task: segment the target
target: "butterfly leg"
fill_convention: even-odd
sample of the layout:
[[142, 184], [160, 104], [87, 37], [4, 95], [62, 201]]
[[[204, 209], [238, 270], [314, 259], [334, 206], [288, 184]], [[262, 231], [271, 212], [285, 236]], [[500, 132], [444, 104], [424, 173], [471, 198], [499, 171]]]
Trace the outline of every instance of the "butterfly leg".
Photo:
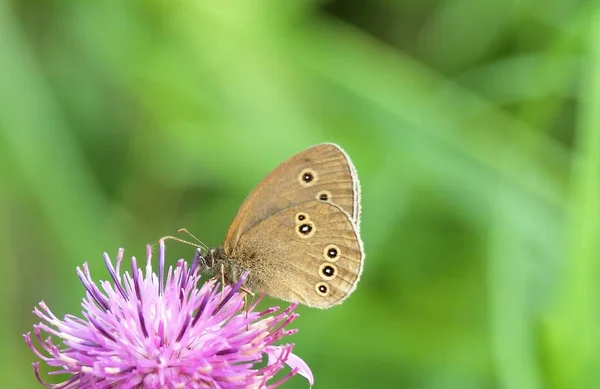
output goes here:
[[255, 297], [255, 294], [249, 290], [243, 287], [240, 287], [240, 291], [241, 290], [252, 297]]
[[224, 268], [224, 264], [221, 264], [220, 267], [220, 272], [221, 290], [221, 294], [220, 301], [222, 301], [224, 292], [225, 283]]
[[248, 296], [253, 299], [255, 296], [255, 294], [249, 290], [243, 287], [240, 287], [240, 289], [243, 293], [244, 291], [244, 306], [246, 310], [246, 314], [247, 314], [248, 302]]
[[[249, 294], [251, 298], [254, 298], [255, 294], [249, 290], [243, 287], [240, 287], [240, 291], [241, 289], [244, 293], [244, 308], [246, 316], [246, 319], [248, 319], [249, 306], [248, 299]], [[247, 331], [249, 331], [249, 326], [247, 323], [246, 328], [247, 326]]]
[[221, 278], [221, 283], [223, 289], [225, 285], [225, 283], [224, 268], [224, 264], [221, 264], [220, 268]]

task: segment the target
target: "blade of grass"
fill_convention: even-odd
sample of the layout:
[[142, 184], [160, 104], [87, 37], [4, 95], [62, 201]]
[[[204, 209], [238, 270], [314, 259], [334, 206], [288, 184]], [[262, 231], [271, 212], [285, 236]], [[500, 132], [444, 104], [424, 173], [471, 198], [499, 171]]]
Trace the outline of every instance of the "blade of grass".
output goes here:
[[576, 152], [572, 165], [572, 179], [569, 208], [568, 237], [569, 244], [564, 272], [564, 284], [556, 306], [549, 316], [546, 329], [551, 374], [549, 379], [554, 388], [583, 388], [596, 387], [599, 381], [598, 374], [598, 365], [600, 364], [599, 301], [598, 295], [600, 291], [597, 280], [600, 269], [600, 158], [600, 111], [598, 107], [600, 100], [600, 6], [594, 10], [588, 39], [589, 57], [581, 90], [581, 104], [579, 114], [579, 125], [577, 131]]
[[516, 193], [511, 193], [512, 188], [504, 186], [499, 188], [496, 198], [494, 220], [488, 262], [488, 279], [490, 302], [491, 341], [499, 388], [514, 389], [543, 389], [543, 380], [539, 370], [535, 345], [534, 321], [535, 317], [535, 297], [532, 292], [534, 276], [538, 271], [535, 256], [531, 249], [531, 229], [536, 227], [535, 211], [536, 205], [529, 199]]
[[[431, 69], [385, 46], [352, 27], [341, 23], [330, 22], [325, 26], [315, 23], [293, 47], [296, 60], [318, 74], [400, 118], [419, 130], [420, 135], [445, 144], [479, 163], [496, 171], [541, 200], [560, 207], [566, 196], [564, 190], [566, 186], [568, 153], [564, 147], [538, 131], [501, 110], [485, 99], [458, 85], [449, 81]], [[389, 133], [389, 153], [400, 147], [395, 133]]]
[[86, 169], [86, 164], [75, 143], [66, 130], [67, 126], [46, 84], [42, 73], [25, 38], [15, 20], [6, 2], [0, 2], [0, 43], [3, 53], [0, 58], [0, 136], [3, 153], [2, 157], [11, 162], [11, 177], [18, 177], [18, 182], [24, 182], [43, 209], [47, 219], [71, 258], [81, 255], [80, 247], [97, 248], [116, 230], [108, 227], [107, 206], [90, 174]]

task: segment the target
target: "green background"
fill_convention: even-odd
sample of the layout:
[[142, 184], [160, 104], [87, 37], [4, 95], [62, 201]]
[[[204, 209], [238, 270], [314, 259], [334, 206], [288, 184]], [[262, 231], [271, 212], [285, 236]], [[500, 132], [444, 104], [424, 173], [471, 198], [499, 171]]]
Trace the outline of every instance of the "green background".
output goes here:
[[[367, 255], [362, 279], [355, 293], [343, 305], [324, 311], [299, 307], [295, 352], [312, 366], [317, 388], [522, 389], [598, 387], [600, 366], [598, 321], [600, 272], [600, 4], [596, 1], [551, 0], [343, 1], [238, 0], [234, 1], [0, 1], [0, 139], [1, 371], [5, 388], [38, 387], [30, 366], [35, 359], [21, 338], [37, 321], [30, 311], [43, 298], [58, 316], [79, 312], [83, 291], [74, 268], [88, 260], [95, 280], [108, 278], [100, 254], [124, 247], [128, 255], [143, 256], [145, 245], [186, 226], [208, 245], [219, 244], [242, 199], [254, 185], [282, 160], [312, 144], [327, 141], [339, 143], [352, 157], [363, 184], [362, 232]], [[170, 259], [191, 255], [189, 246], [170, 244]], [[296, 376], [285, 387], [307, 388], [305, 381]]]

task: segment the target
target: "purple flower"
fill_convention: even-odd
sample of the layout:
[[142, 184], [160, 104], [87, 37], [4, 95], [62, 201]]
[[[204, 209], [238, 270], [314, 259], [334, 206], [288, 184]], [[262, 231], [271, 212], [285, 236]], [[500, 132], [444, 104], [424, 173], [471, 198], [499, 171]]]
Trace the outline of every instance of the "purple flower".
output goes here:
[[[312, 373], [306, 364], [292, 353], [293, 344], [275, 345], [280, 339], [297, 331], [284, 329], [299, 315], [294, 312], [295, 304], [280, 312], [278, 306], [256, 313], [256, 302], [245, 310], [244, 293], [239, 290], [247, 274], [234, 285], [228, 285], [221, 289], [214, 278], [201, 285], [198, 267], [199, 249], [190, 267], [184, 260], [179, 260], [175, 269], [169, 267], [165, 280], [165, 244], [160, 240], [158, 275], [153, 272], [151, 247], [147, 246], [147, 262], [145, 270], [137, 266], [136, 259], [132, 257], [132, 273], [121, 274], [120, 267], [123, 257], [123, 248], [118, 251], [115, 269], [107, 254], [103, 256], [113, 282], [102, 281], [99, 288], [92, 280], [87, 264], [76, 270], [87, 292], [83, 302], [83, 318], [67, 314], [62, 321], [53, 314], [45, 303], [41, 302], [33, 311], [42, 321], [34, 327], [34, 333], [41, 346], [34, 346], [29, 332], [23, 336], [35, 354], [50, 366], [56, 368], [51, 374], [69, 374], [68, 380], [58, 384], [49, 384], [42, 379], [39, 372], [39, 362], [33, 364], [36, 376], [41, 383], [50, 388], [269, 388], [278, 386], [295, 374], [305, 376], [312, 386], [313, 380]], [[278, 381], [273, 377], [288, 365], [292, 370]], [[55, 344], [50, 337], [42, 340], [42, 332], [60, 338], [60, 344]]]

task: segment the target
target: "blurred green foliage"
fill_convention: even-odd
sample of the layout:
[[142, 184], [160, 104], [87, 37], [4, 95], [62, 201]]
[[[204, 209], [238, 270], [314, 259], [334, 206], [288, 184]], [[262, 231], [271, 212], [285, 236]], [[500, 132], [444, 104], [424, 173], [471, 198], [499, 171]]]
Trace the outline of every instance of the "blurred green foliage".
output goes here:
[[[107, 279], [100, 255], [125, 246], [127, 255], [143, 256], [145, 244], [185, 226], [210, 245], [219, 244], [244, 195], [280, 161], [312, 144], [324, 141], [339, 142], [352, 156], [363, 184], [363, 236], [367, 253], [364, 275], [356, 293], [343, 305], [326, 311], [301, 308], [295, 350], [313, 367], [317, 388], [525, 389], [598, 387], [600, 366], [598, 321], [600, 272], [600, 6], [598, 1], [528, 0], [519, 2], [463, 0], [429, 1], [294, 1], [264, 0], [225, 2], [209, 1], [14, 1], [0, 1], [0, 250], [2, 254], [2, 373], [6, 388], [38, 387], [29, 363], [35, 359], [20, 336], [37, 321], [30, 311], [43, 298], [58, 315], [79, 312], [83, 290], [73, 269], [88, 260], [95, 278]], [[190, 257], [190, 248], [172, 243], [170, 253]], [[305, 381], [295, 376], [286, 387], [305, 388]]]

